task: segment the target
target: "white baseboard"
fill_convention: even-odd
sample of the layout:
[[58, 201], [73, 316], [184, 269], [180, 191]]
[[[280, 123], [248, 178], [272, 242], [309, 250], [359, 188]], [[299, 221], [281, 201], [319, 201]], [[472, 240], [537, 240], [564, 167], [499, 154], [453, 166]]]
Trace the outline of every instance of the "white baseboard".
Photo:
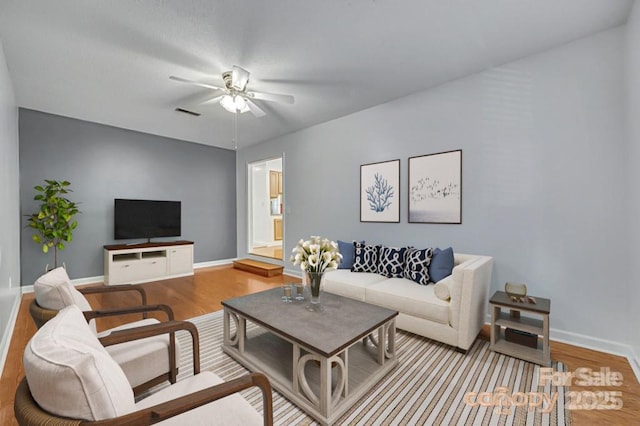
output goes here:
[[284, 275], [292, 276], [300, 278], [303, 278], [303, 275], [301, 270], [299, 269], [284, 269], [283, 274], [284, 272]]
[[2, 375], [4, 367], [8, 353], [15, 326], [17, 319], [22, 298], [21, 297], [21, 293], [17, 290], [15, 298], [7, 324], [5, 328], [3, 336], [0, 342], [0, 376]]
[[225, 265], [232, 264], [233, 261], [237, 260], [237, 258], [231, 258], [229, 259], [225, 259], [213, 261], [203, 262], [196, 263], [193, 265], [194, 269], [205, 268], [203, 267], [221, 266]]
[[637, 380], [640, 384], [640, 358], [635, 350], [630, 345], [630, 354], [627, 358], [633, 370]]

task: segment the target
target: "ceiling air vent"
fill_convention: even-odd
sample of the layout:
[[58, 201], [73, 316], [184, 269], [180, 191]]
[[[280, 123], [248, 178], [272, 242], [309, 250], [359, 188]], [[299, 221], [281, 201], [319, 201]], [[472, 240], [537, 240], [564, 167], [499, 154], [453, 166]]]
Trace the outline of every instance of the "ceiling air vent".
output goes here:
[[198, 117], [202, 114], [193, 111], [187, 110], [183, 108], [178, 107], [174, 110], [180, 112], [194, 116]]

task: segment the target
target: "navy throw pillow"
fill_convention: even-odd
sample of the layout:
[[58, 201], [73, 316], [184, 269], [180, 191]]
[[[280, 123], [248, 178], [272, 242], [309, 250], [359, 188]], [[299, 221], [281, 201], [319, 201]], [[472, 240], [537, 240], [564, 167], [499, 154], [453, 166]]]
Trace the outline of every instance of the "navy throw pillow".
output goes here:
[[429, 282], [429, 273], [428, 269], [433, 253], [432, 248], [427, 248], [422, 250], [409, 247], [406, 252], [405, 259], [404, 278], [411, 280], [422, 285], [427, 285]]
[[379, 252], [378, 273], [390, 278], [402, 278], [404, 274], [405, 260], [405, 254], [408, 248], [398, 248], [381, 246]]
[[452, 247], [442, 250], [437, 247], [434, 251], [429, 267], [430, 280], [433, 282], [437, 282], [446, 277], [452, 274], [452, 271], [454, 267], [454, 255]]
[[[342, 260], [337, 269], [351, 269], [353, 265], [354, 261], [355, 253], [355, 247], [354, 245], [355, 241], [349, 242], [338, 240], [337, 242], [339, 251], [342, 256]], [[363, 240], [359, 242], [364, 245], [365, 241]]]
[[364, 245], [364, 243], [354, 242], [354, 263], [351, 269], [352, 272], [365, 272], [378, 273], [378, 258], [379, 246]]

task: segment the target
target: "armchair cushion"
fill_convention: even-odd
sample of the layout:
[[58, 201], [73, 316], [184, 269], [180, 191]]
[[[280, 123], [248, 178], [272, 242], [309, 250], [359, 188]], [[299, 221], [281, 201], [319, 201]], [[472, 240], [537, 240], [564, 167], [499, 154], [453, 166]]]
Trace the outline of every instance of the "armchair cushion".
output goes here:
[[[68, 275], [66, 271], [63, 267], [58, 267], [46, 273], [37, 279], [34, 285], [34, 291], [36, 300], [39, 306], [46, 309], [55, 310], [60, 310], [73, 304], [77, 305], [82, 311], [90, 311], [92, 309], [88, 301], [71, 283]], [[95, 321], [91, 321], [91, 327], [95, 333]]]
[[[215, 401], [159, 423], [164, 426], [171, 425], [179, 426], [190, 425], [209, 425], [213, 423], [223, 425], [263, 425], [263, 419], [258, 413], [240, 394], [237, 393]], [[224, 383], [222, 379], [215, 374], [207, 371], [180, 381], [173, 385], [157, 392], [137, 403], [135, 409], [138, 410], [146, 408], [219, 384]]]
[[79, 307], [72, 305], [59, 311], [57, 316], [42, 326], [28, 343], [25, 349], [23, 360], [25, 372], [33, 397], [40, 407], [56, 415], [85, 420], [101, 420], [127, 414], [135, 409], [134, 397], [129, 383], [122, 370], [106, 351], [88, 325]]
[[[166, 373], [169, 362], [169, 335], [164, 335], [154, 336], [109, 346], [105, 348], [108, 353], [117, 363], [121, 367], [130, 383], [131, 387], [136, 387], [148, 381], [150, 377], [156, 377]], [[125, 324], [97, 334], [99, 338], [105, 336], [112, 332], [159, 323], [158, 319], [152, 318], [146, 319]], [[180, 359], [180, 345], [176, 343], [175, 347], [177, 363]]]
[[38, 278], [34, 284], [34, 290], [37, 302], [43, 308], [54, 310], [60, 310], [67, 306], [74, 304], [78, 305], [83, 310], [92, 310], [87, 300], [71, 283], [66, 271], [63, 267], [59, 267], [50, 271]]

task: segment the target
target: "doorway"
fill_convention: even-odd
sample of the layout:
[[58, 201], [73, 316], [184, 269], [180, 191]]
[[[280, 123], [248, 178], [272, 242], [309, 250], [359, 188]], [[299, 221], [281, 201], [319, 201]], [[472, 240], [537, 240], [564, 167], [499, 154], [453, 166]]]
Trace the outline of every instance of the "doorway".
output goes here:
[[283, 157], [279, 157], [255, 162], [248, 164], [249, 190], [249, 201], [248, 254], [280, 260], [283, 260], [283, 233], [284, 229], [283, 216], [283, 194]]

